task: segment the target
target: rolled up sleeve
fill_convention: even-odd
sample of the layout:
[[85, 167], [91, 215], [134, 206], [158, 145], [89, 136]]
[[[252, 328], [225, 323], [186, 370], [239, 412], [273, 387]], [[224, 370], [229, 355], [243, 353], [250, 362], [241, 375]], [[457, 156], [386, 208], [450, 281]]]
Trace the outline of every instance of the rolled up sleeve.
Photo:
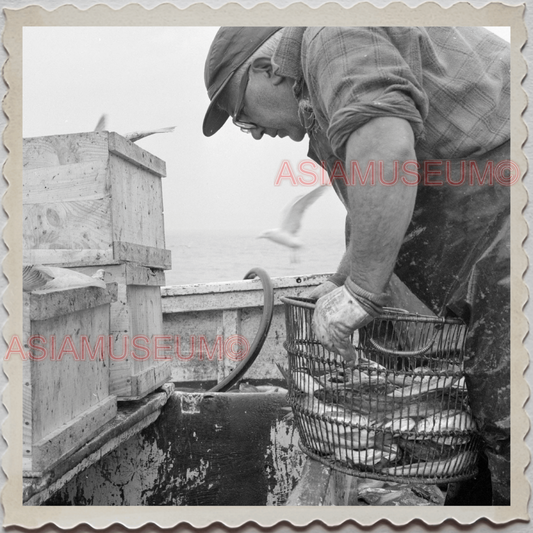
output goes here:
[[405, 119], [411, 124], [416, 141], [424, 135], [424, 121], [427, 116], [429, 103], [421, 82], [422, 68], [416, 57], [416, 38], [408, 33], [410, 28], [405, 28], [405, 42], [412, 50], [400, 50], [397, 42], [393, 42], [386, 28], [309, 28], [304, 36], [302, 59], [303, 70], [318, 121], [327, 135], [335, 155], [344, 160], [345, 145], [352, 133], [373, 118], [382, 117], [396, 117]]

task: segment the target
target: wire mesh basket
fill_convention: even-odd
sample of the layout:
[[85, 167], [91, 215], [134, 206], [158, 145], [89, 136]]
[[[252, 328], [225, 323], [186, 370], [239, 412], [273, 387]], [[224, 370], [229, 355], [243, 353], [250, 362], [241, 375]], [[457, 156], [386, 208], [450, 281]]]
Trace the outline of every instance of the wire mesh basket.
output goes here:
[[459, 319], [421, 316], [390, 309], [365, 327], [355, 332], [352, 340], [358, 357], [357, 361], [347, 362], [340, 356], [323, 348], [313, 333], [312, 320], [314, 301], [302, 298], [284, 298], [287, 337], [284, 345], [288, 353], [289, 371], [289, 399], [300, 435], [300, 446], [307, 455], [337, 470], [360, 477], [407, 483], [449, 483], [472, 477], [476, 474], [477, 453], [480, 437], [470, 412], [463, 368], [464, 347], [466, 324]]

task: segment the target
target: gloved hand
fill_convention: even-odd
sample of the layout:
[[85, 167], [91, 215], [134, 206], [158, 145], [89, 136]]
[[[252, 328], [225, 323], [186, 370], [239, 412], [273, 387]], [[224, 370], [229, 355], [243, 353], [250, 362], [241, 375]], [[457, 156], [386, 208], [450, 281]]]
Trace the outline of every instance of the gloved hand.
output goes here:
[[313, 316], [313, 327], [315, 334], [320, 342], [326, 349], [338, 353], [346, 360], [357, 360], [357, 354], [350, 340], [350, 336], [354, 331], [370, 322], [373, 318], [349, 292], [343, 285], [318, 299]]
[[336, 289], [339, 286], [330, 281], [325, 281], [325, 282], [312, 289], [310, 292], [304, 295], [307, 298], [314, 299], [318, 299]]

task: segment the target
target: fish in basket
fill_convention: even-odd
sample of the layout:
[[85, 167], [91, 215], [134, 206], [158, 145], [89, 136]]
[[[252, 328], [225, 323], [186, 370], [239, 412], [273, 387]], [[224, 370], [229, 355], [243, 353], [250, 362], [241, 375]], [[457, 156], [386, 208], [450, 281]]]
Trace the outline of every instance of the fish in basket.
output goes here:
[[474, 476], [477, 472], [476, 465], [480, 437], [470, 411], [463, 364], [466, 323], [456, 318], [428, 317], [390, 310], [354, 334], [353, 343], [358, 357], [356, 361], [344, 361], [342, 357], [325, 349], [314, 336], [312, 325], [314, 301], [302, 298], [284, 298], [287, 334], [285, 345], [288, 355], [288, 369], [286, 376], [289, 386], [289, 400], [300, 435], [300, 446], [307, 455], [339, 471], [365, 478], [413, 483], [450, 483]]

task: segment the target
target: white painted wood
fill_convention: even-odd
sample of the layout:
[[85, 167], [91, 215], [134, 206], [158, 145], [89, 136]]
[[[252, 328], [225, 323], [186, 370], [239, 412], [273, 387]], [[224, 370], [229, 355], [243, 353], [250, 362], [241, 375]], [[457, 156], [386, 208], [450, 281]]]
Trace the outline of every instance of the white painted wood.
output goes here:
[[[263, 299], [262, 285], [259, 280], [242, 280], [241, 281], [162, 287], [162, 293], [163, 298], [162, 302], [164, 314], [206, 311], [210, 310], [241, 309], [247, 307], [255, 307], [262, 305]], [[298, 295], [309, 291], [314, 287], [325, 281], [330, 274], [320, 274], [311, 276], [297, 276], [274, 278], [272, 280], [275, 293], [275, 303], [279, 305], [282, 296]]]
[[74, 134], [23, 139], [23, 223], [24, 261], [28, 263], [55, 264], [108, 264], [116, 260], [136, 262], [151, 267], [171, 269], [170, 252], [165, 249], [161, 176], [166, 174], [165, 162], [115, 133], [101, 132]]
[[[44, 471], [81, 446], [104, 424], [116, 414], [116, 398], [109, 393], [109, 356], [107, 348], [110, 323], [110, 303], [116, 295], [116, 284], [110, 284], [107, 289], [96, 287], [84, 287], [73, 289], [23, 293], [24, 337], [24, 350], [29, 356], [23, 363], [23, 467], [26, 472]], [[43, 348], [47, 351], [30, 346], [30, 340], [33, 336], [33, 344]]]

